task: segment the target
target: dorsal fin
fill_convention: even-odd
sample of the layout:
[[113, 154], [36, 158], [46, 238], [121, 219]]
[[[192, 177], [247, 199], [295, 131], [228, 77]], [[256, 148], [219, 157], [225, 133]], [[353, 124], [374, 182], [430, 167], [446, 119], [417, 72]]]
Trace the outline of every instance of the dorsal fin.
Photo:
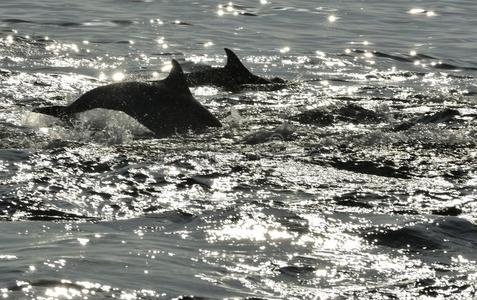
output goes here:
[[169, 75], [163, 80], [168, 84], [174, 86], [175, 88], [180, 90], [189, 94], [191, 94], [190, 90], [189, 89], [182, 69], [179, 63], [174, 59], [173, 58], [171, 62], [172, 66], [172, 70], [171, 68]]
[[227, 56], [227, 60], [226, 64], [224, 68], [233, 72], [237, 74], [246, 75], [251, 74], [251, 73], [242, 63], [235, 53], [231, 50], [227, 48], [224, 48], [225, 51]]

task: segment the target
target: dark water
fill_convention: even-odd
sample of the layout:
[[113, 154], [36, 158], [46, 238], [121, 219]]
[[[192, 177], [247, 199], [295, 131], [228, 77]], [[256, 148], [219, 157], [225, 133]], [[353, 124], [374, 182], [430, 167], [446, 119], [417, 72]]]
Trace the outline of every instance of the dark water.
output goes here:
[[[477, 224], [477, 139], [476, 23], [473, 1], [279, 1], [243, 1], [230, 4], [210, 1], [16, 1], [0, 2], [0, 219], [0, 293], [9, 299], [167, 299], [175, 297], [293, 299], [476, 299]], [[72, 128], [54, 118], [30, 112], [36, 107], [67, 104], [89, 89], [118, 80], [151, 80], [166, 77], [171, 57], [179, 60], [187, 72], [198, 64], [219, 66], [224, 64], [224, 47], [232, 48], [255, 74], [267, 77], [281, 76], [291, 83], [279, 90], [246, 89], [232, 92], [208, 86], [193, 89], [194, 96], [222, 121], [225, 127], [200, 134], [183, 134], [164, 139], [151, 138], [146, 129], [122, 113], [100, 110], [83, 113]]]

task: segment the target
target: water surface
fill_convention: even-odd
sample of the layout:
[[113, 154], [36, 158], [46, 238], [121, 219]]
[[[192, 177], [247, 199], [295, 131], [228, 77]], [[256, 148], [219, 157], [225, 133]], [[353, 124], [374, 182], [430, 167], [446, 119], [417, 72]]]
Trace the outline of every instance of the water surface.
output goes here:
[[[290, 299], [417, 299], [421, 298], [472, 299], [476, 295], [477, 198], [476, 137], [476, 62], [471, 53], [477, 47], [473, 1], [299, 1], [188, 2], [184, 1], [18, 1], [3, 1], [0, 6], [0, 201], [2, 230], [0, 234], [0, 293], [11, 299], [168, 299], [176, 297]], [[192, 88], [194, 96], [222, 121], [225, 127], [198, 134], [184, 134], [156, 140], [141, 125], [122, 113], [100, 110], [81, 114], [72, 128], [54, 118], [30, 112], [36, 107], [67, 104], [91, 88], [122, 80], [155, 80], [166, 77], [172, 58], [178, 59], [187, 72], [199, 65], [224, 65], [224, 47], [233, 49], [254, 73], [266, 77], [283, 77], [291, 82], [282, 90], [263, 90], [252, 87], [232, 92], [213, 87]]]

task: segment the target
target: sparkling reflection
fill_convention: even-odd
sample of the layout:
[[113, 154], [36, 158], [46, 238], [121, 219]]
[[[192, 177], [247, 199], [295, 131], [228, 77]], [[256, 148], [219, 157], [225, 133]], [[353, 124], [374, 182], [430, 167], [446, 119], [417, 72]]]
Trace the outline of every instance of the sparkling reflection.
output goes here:
[[161, 68], [161, 72], [169, 72], [172, 68], [172, 63], [170, 62], [165, 62]]
[[408, 11], [411, 14], [421, 14], [427, 11], [421, 8], [414, 8]]
[[288, 53], [290, 51], [290, 47], [284, 47], [280, 49], [280, 53]]
[[124, 73], [122, 72], [117, 72], [112, 75], [112, 80], [116, 82], [123, 81], [125, 78], [126, 77]]
[[84, 246], [88, 244], [90, 240], [91, 239], [85, 238], [79, 238], [77, 239], [80, 244], [80, 245]]
[[408, 13], [414, 15], [426, 15], [428, 17], [432, 17], [436, 16], [436, 13], [433, 11], [426, 10], [421, 8], [414, 8], [410, 10], [409, 9]]
[[48, 288], [45, 292], [45, 296], [49, 297], [53, 297], [55, 299], [64, 298], [69, 299], [73, 299], [73, 297], [78, 297], [82, 296], [82, 292], [76, 289], [72, 288], [59, 287], [55, 287], [53, 288]]
[[296, 237], [295, 234], [288, 232], [286, 228], [274, 222], [270, 223], [262, 223], [255, 219], [246, 218], [239, 220], [236, 224], [228, 220], [224, 222], [221, 230], [210, 230], [211, 237], [211, 241], [218, 240], [216, 241], [231, 240], [249, 240], [254, 241], [277, 240], [292, 239]]
[[[289, 20], [285, 17], [318, 13], [326, 23], [346, 21], [353, 31], [354, 10], [306, 7], [303, 3], [272, 4], [268, 1], [254, 1], [263, 17], [251, 19], [245, 26], [237, 16], [255, 10], [231, 2], [216, 7], [192, 2], [208, 14], [231, 17], [191, 20], [196, 29], [208, 29], [214, 21], [236, 30], [244, 49], [242, 53], [257, 74], [291, 80], [283, 89], [226, 91], [208, 85], [191, 89], [195, 97], [225, 124], [222, 128], [158, 139], [123, 115], [101, 110], [80, 114], [74, 124], [64, 124], [60, 119], [29, 112], [34, 107], [67, 104], [94, 87], [131, 78], [147, 80], [164, 78], [171, 67], [170, 57], [182, 59], [186, 71], [194, 63], [216, 66], [224, 65], [224, 55], [206, 32], [184, 43], [177, 26], [186, 23], [169, 18], [164, 22], [151, 15], [114, 28], [123, 35], [79, 34], [58, 42], [48, 38], [41, 41], [33, 34], [7, 32], [0, 40], [4, 65], [0, 71], [2, 87], [0, 174], [5, 186], [2, 196], [2, 231], [13, 243], [6, 243], [0, 259], [7, 288], [0, 289], [0, 295], [14, 299], [59, 298], [138, 299], [171, 298], [188, 291], [199, 297], [249, 297], [296, 299], [309, 297], [332, 298], [412, 298], [458, 294], [465, 297], [469, 284], [475, 281], [474, 224], [462, 226], [461, 219], [475, 219], [475, 114], [475, 82], [472, 70], [434, 70], [421, 67], [452, 68], [440, 60], [426, 57], [424, 52], [441, 53], [440, 45], [385, 43], [381, 39], [374, 51], [368, 48], [380, 34], [343, 36], [344, 31], [320, 46], [299, 44], [293, 36], [264, 31], [283, 42], [246, 45], [249, 40], [257, 41], [255, 21], [266, 27]], [[376, 229], [381, 235], [397, 229], [419, 235], [424, 242], [414, 250], [399, 242], [406, 235], [388, 239], [367, 239], [367, 233]], [[244, 136], [277, 128], [292, 128], [290, 138], [280, 134], [254, 145], [242, 143]], [[412, 124], [418, 119], [441, 111], [443, 107], [455, 108], [460, 114], [445, 122]], [[421, 8], [403, 18], [425, 18], [436, 14]], [[409, 226], [439, 218], [441, 225], [425, 224], [422, 233]], [[295, 116], [308, 111], [315, 113], [309, 124]], [[104, 20], [89, 22], [91, 32]], [[407, 121], [411, 126], [401, 131], [394, 129]], [[345, 43], [358, 49], [336, 49]], [[465, 239], [456, 240], [460, 230], [464, 231]], [[102, 273], [90, 272], [99, 265]], [[75, 282], [73, 278], [84, 278], [89, 281]], [[159, 292], [146, 289], [156, 285]], [[172, 45], [175, 51], [163, 51]], [[54, 280], [63, 276], [72, 280]], [[85, 26], [75, 25], [80, 32]]]

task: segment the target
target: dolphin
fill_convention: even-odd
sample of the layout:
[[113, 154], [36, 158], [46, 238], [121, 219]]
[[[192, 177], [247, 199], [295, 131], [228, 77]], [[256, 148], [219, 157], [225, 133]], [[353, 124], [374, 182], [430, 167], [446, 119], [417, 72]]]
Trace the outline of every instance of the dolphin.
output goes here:
[[150, 83], [140, 82], [121, 82], [95, 88], [85, 93], [68, 106], [53, 106], [37, 108], [32, 111], [54, 116], [64, 120], [69, 120], [74, 114], [97, 108], [110, 109], [124, 112], [135, 119], [154, 133], [158, 137], [165, 137], [177, 133], [185, 132], [189, 130], [200, 131], [208, 127], [221, 127], [219, 120], [213, 115], [194, 98], [188, 87], [181, 67], [177, 61], [173, 59], [171, 71], [167, 78]]
[[184, 74], [186, 81], [189, 86], [194, 87], [204, 85], [211, 85], [227, 89], [237, 89], [244, 85], [261, 85], [284, 84], [285, 80], [277, 77], [268, 79], [252, 74], [242, 63], [235, 53], [231, 50], [224, 47], [227, 57], [226, 65], [223, 67], [207, 67], [202, 70]]
[[312, 124], [322, 126], [329, 126], [334, 124], [337, 122], [344, 122], [357, 124], [360, 123], [379, 123], [385, 120], [383, 117], [374, 111], [366, 109], [358, 105], [351, 103], [349, 103], [341, 107], [322, 109], [324, 108], [317, 108], [305, 111], [297, 115], [292, 116], [290, 119], [306, 124]]
[[453, 109], [447, 108], [432, 114], [429, 114], [409, 120], [395, 126], [390, 130], [395, 131], [400, 131], [407, 130], [414, 126], [418, 124], [429, 124], [446, 123], [454, 120], [456, 116], [461, 116], [460, 111]]

